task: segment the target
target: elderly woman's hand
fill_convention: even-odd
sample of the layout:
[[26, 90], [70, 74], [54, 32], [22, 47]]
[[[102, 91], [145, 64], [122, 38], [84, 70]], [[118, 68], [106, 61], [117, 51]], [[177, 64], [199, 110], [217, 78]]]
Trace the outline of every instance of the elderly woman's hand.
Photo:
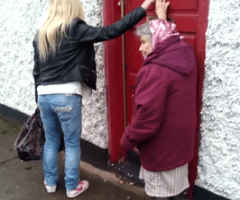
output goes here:
[[141, 6], [144, 10], [147, 10], [148, 8], [151, 4], [156, 2], [156, 0], [145, 0]]
[[156, 0], [156, 9], [155, 11], [158, 17], [158, 19], [165, 20], [166, 20], [166, 15], [168, 7], [170, 4], [170, 2], [166, 2], [166, 0]]

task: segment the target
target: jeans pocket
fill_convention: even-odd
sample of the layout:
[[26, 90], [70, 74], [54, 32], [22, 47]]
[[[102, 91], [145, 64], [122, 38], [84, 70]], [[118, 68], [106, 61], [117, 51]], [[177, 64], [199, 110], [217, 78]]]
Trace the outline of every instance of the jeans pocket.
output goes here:
[[66, 96], [62, 94], [57, 94], [59, 95], [53, 95], [52, 98], [52, 104], [55, 106], [66, 106], [68, 101], [67, 102], [67, 97]]
[[70, 113], [68, 114], [72, 113], [73, 107], [73, 97], [75, 96], [67, 96], [64, 94], [60, 94], [58, 95], [54, 95], [51, 100], [54, 107], [54, 109], [56, 112], [65, 113]]

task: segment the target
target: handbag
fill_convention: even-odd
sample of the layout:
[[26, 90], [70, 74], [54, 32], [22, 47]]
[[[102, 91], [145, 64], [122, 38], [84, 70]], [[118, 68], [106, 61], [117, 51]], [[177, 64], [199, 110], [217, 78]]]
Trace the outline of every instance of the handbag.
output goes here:
[[[43, 147], [45, 140], [44, 131], [40, 115], [40, 111], [39, 108], [36, 108], [35, 113], [31, 116], [28, 119], [24, 124], [20, 132], [19, 133], [17, 138], [14, 144], [14, 148], [17, 150], [19, 159], [25, 161], [38, 160], [42, 159]], [[60, 144], [59, 151], [64, 150], [64, 144], [63, 131], [61, 134], [61, 140]]]
[[39, 160], [41, 157], [42, 153], [42, 149], [44, 142], [45, 138], [44, 137], [44, 133], [40, 117], [40, 112], [38, 108], [36, 108], [35, 113], [31, 116], [28, 119], [24, 124], [20, 132], [19, 133], [17, 138], [14, 144], [14, 148], [18, 151], [18, 156], [22, 161]]

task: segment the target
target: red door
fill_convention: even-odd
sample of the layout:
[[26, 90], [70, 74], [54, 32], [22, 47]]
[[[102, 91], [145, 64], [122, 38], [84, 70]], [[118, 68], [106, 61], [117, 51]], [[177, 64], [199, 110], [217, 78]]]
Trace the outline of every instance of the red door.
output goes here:
[[[177, 28], [179, 32], [183, 35], [188, 43], [194, 47], [197, 60], [198, 72], [198, 85], [196, 89], [197, 101], [197, 113], [199, 117], [199, 115], [201, 108], [201, 102], [202, 86], [204, 69], [205, 51], [205, 34], [207, 26], [207, 20], [209, 0], [170, 0], [170, 8], [168, 16], [173, 22], [177, 24]], [[137, 72], [138, 72], [143, 62], [142, 57], [138, 50], [140, 45], [139, 39], [134, 33], [134, 28], [125, 34], [125, 44], [126, 86], [127, 120], [127, 124], [131, 122], [132, 114], [133, 116], [134, 93], [134, 89]], [[199, 130], [199, 125], [196, 131], [196, 142], [195, 157], [190, 164], [190, 168], [189, 179], [192, 187], [196, 177], [196, 170], [198, 158], [198, 148], [199, 142], [198, 138]], [[130, 11], [138, 6], [142, 0], [126, 0], [125, 9], [125, 13], [129, 13]], [[155, 16], [154, 7], [151, 7], [147, 13], [148, 17], [141, 22], [148, 20], [150, 18]], [[192, 188], [189, 191], [189, 196], [191, 196]], [[198, 117], [198, 125], [200, 124]]]

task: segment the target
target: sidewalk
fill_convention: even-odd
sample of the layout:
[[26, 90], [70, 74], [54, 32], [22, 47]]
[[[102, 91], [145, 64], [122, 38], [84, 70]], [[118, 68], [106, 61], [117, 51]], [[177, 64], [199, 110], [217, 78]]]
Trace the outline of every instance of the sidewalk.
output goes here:
[[[22, 162], [18, 159], [17, 154], [13, 147], [14, 142], [21, 127], [17, 125], [0, 118], [0, 187], [0, 200], [62, 200], [67, 199], [66, 197], [63, 176], [63, 167], [64, 153], [59, 153], [58, 161], [59, 165], [59, 178], [57, 190], [56, 194], [47, 194], [43, 185], [43, 178], [41, 161]], [[114, 174], [98, 169], [87, 163], [81, 162], [80, 168], [81, 178], [90, 182], [90, 186], [88, 190], [74, 199], [85, 200], [151, 200], [145, 193], [143, 189], [138, 187], [129, 185], [129, 181], [123, 180], [123, 185], [119, 184], [121, 180]]]

